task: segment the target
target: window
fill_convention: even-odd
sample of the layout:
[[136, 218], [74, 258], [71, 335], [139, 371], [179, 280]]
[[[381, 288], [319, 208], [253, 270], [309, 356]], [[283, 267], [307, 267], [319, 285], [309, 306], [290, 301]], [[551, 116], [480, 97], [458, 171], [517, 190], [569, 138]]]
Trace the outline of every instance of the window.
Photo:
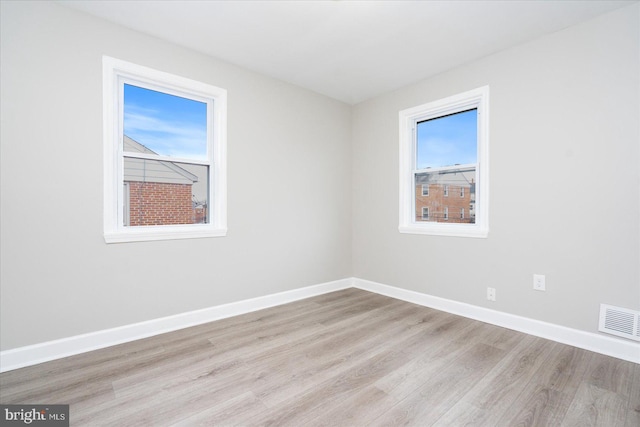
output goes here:
[[222, 236], [226, 235], [226, 90], [209, 85], [104, 56], [103, 61], [104, 132], [104, 235], [106, 243]]
[[429, 196], [429, 185], [422, 185], [422, 196]]
[[[489, 87], [481, 88], [404, 110], [399, 112], [400, 138], [400, 169], [399, 232], [408, 233], [473, 237], [484, 237], [488, 236], [489, 142]], [[418, 186], [430, 188], [432, 194], [429, 199], [419, 198]], [[460, 210], [460, 218], [449, 221], [448, 207]], [[443, 213], [444, 197], [449, 197], [449, 189], [455, 194], [459, 190], [460, 198], [448, 199]], [[433, 213], [428, 222], [419, 212], [424, 212], [425, 207]], [[469, 205], [469, 215], [464, 215], [464, 209]]]
[[429, 207], [422, 207], [422, 219], [424, 220], [428, 220], [429, 218]]

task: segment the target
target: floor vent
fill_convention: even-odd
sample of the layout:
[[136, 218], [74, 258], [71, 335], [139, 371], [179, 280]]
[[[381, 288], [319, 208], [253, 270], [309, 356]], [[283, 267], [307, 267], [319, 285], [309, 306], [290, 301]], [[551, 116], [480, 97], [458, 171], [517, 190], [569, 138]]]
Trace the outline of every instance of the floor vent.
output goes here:
[[630, 339], [640, 341], [640, 311], [631, 310], [604, 304], [601, 304], [599, 327], [599, 331]]

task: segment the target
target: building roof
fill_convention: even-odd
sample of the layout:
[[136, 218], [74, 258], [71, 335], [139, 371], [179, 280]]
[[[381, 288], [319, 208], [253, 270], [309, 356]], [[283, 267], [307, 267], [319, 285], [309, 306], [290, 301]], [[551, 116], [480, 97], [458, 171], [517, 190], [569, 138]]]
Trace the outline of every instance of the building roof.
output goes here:
[[[134, 158], [124, 156], [124, 181], [152, 182], [180, 184], [192, 184], [199, 181], [198, 176], [188, 171], [174, 162]], [[124, 152], [144, 153], [151, 154], [158, 154], [124, 134]]]
[[450, 167], [427, 169], [416, 173], [416, 185], [425, 184], [434, 184], [458, 186], [475, 188], [476, 169], [476, 165], [456, 165]]

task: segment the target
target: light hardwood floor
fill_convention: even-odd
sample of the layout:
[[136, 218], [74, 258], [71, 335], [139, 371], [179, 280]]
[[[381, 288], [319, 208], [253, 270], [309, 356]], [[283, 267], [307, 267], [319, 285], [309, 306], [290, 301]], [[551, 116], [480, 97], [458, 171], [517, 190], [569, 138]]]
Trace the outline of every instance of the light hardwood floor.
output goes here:
[[639, 365], [360, 290], [348, 289], [171, 333], [0, 374], [0, 403], [70, 404], [71, 426], [391, 426], [404, 425], [427, 426], [575, 426], [640, 427], [640, 369]]

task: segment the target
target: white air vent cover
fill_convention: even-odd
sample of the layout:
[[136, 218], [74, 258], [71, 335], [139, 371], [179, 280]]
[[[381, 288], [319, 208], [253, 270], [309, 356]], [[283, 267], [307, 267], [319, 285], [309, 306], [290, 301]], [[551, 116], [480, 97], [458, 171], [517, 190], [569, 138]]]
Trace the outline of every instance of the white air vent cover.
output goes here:
[[599, 327], [599, 331], [630, 339], [640, 341], [640, 312], [632, 310], [604, 304], [601, 304]]

